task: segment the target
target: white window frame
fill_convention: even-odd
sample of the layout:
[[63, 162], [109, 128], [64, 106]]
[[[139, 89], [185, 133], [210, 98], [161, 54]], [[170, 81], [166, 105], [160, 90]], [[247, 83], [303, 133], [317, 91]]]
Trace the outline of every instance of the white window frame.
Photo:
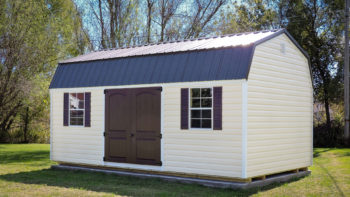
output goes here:
[[[85, 92], [69, 92], [68, 101], [69, 108], [68, 113], [68, 125], [71, 127], [84, 127], [85, 123]], [[70, 94], [78, 94], [81, 93], [83, 94], [83, 98], [84, 104], [83, 109], [71, 109], [70, 96]], [[83, 111], [83, 124], [81, 125], [71, 125], [70, 112], [72, 111]]]
[[[188, 88], [189, 93], [187, 94], [189, 95], [188, 98], [189, 107], [188, 108], [188, 120], [189, 130], [213, 130], [213, 114], [214, 96], [213, 87], [191, 87], [193, 88]], [[192, 128], [191, 121], [191, 111], [192, 109], [195, 110], [206, 110], [210, 109], [211, 111], [211, 128]], [[211, 107], [207, 107], [201, 108], [203, 107], [196, 108], [192, 108], [191, 104], [192, 97], [191, 92], [192, 89], [210, 89], [211, 93], [211, 97], [202, 97], [205, 98], [211, 98], [212, 100]], [[200, 97], [194, 97], [201, 99], [201, 90], [200, 93]], [[202, 119], [201, 117], [200, 119]]]

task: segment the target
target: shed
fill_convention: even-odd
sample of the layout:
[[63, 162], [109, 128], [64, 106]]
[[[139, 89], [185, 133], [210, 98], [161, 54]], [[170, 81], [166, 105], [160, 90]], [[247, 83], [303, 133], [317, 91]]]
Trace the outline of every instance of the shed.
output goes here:
[[84, 166], [193, 177], [204, 177], [208, 179], [250, 181], [254, 178], [288, 171], [305, 169], [312, 164], [313, 134], [313, 92], [309, 61], [306, 53], [285, 29], [253, 32], [122, 48], [98, 51], [65, 60], [59, 63], [50, 86], [50, 98], [51, 104], [50, 125], [51, 159], [62, 164]]

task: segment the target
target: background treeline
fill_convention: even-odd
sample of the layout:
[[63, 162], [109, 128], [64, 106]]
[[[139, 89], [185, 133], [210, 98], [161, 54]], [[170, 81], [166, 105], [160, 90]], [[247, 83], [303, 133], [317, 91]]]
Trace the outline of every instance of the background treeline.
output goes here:
[[343, 128], [343, 62], [344, 0], [247, 0], [240, 2], [229, 0], [68, 0], [0, 0], [0, 142], [8, 142], [12, 143], [21, 142], [49, 142], [49, 98], [48, 87], [59, 60], [83, 54], [89, 51], [185, 39], [250, 31], [267, 30], [278, 28], [286, 28], [309, 54], [311, 58], [315, 102], [316, 110], [314, 124], [314, 142], [316, 146], [338, 146], [342, 144]]

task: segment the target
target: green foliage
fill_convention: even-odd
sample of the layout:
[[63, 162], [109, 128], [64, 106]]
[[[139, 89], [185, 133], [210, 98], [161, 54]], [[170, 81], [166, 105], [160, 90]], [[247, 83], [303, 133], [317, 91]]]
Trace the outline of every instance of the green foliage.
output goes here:
[[43, 142], [47, 141], [48, 123], [48, 86], [59, 59], [77, 55], [85, 52], [88, 39], [82, 28], [81, 19], [75, 8], [74, 3], [70, 0], [0, 0], [1, 9], [0, 20], [0, 133], [0, 142], [4, 142], [39, 141]]
[[214, 22], [213, 31], [215, 31], [219, 34], [228, 34], [246, 32], [254, 31], [258, 31], [278, 27], [277, 11], [271, 7], [269, 7], [266, 1], [258, 0], [248, 0], [241, 4], [234, 3], [226, 6], [228, 7], [220, 13], [220, 17]]

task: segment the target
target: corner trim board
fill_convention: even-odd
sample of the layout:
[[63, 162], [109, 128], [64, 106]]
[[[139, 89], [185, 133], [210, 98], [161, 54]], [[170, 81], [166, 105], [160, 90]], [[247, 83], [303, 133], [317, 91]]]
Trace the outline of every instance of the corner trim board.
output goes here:
[[52, 121], [53, 117], [52, 118], [53, 114], [52, 109], [53, 109], [52, 98], [52, 92], [51, 90], [49, 91], [50, 97], [50, 160], [53, 160], [53, 134], [52, 136], [53, 130], [53, 125]]
[[240, 178], [247, 178], [247, 109], [248, 89], [247, 81], [245, 79], [242, 83], [242, 177]]

